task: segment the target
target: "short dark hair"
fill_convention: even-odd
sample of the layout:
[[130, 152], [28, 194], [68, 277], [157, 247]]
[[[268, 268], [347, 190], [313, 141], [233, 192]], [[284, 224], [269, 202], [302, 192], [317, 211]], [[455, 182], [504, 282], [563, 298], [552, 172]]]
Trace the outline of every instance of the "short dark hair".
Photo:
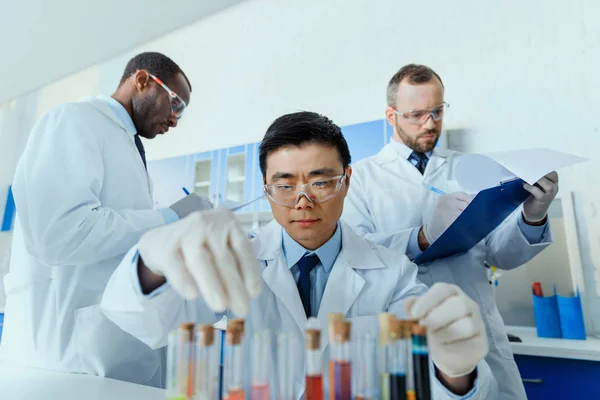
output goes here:
[[138, 70], [145, 70], [165, 82], [171, 82], [179, 72], [183, 75], [188, 85], [191, 93], [192, 89], [190, 81], [178, 65], [171, 59], [165, 55], [157, 52], [145, 52], [137, 55], [128, 62], [126, 66], [119, 85], [120, 86], [132, 75]]
[[428, 66], [416, 64], [409, 64], [402, 67], [391, 79], [387, 87], [387, 100], [388, 106], [395, 106], [397, 93], [399, 84], [406, 78], [407, 78], [410, 84], [420, 84], [430, 82], [432, 79], [437, 78], [443, 86], [442, 80], [436, 72]]
[[349, 149], [340, 127], [324, 116], [313, 112], [303, 111], [284, 115], [276, 119], [269, 127], [259, 147], [259, 163], [263, 178], [266, 176], [267, 158], [271, 153], [283, 147], [290, 146], [299, 147], [306, 144], [320, 144], [336, 148], [341, 162], [345, 170], [351, 163], [351, 158]]

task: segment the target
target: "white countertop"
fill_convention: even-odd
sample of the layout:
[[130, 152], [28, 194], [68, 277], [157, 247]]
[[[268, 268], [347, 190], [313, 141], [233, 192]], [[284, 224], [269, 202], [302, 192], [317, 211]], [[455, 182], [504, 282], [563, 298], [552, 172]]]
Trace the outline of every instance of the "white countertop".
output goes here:
[[166, 396], [164, 390], [89, 375], [64, 373], [17, 366], [0, 361], [0, 398], [15, 400], [84, 400], [165, 400]]
[[526, 327], [506, 327], [507, 332], [519, 337], [523, 342], [510, 342], [514, 354], [536, 356], [562, 358], [595, 361], [600, 361], [600, 339], [589, 337], [585, 340], [554, 339], [538, 338], [536, 332], [536, 328]]

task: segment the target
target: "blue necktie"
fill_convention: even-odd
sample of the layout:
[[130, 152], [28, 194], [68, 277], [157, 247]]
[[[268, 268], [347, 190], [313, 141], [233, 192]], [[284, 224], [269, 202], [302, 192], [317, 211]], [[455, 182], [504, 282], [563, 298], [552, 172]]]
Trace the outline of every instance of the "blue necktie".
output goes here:
[[136, 135], [134, 135], [135, 140], [135, 144], [139, 152], [145, 167], [146, 168], [147, 168], [146, 164], [145, 151], [143, 144], [137, 133]]
[[297, 285], [300, 296], [307, 318], [311, 316], [311, 288], [310, 273], [313, 268], [318, 264], [319, 260], [318, 256], [313, 254], [303, 256], [298, 262], [298, 266], [300, 270], [300, 276]]
[[418, 169], [421, 174], [424, 174], [424, 172], [428, 162], [428, 157], [424, 153], [413, 151], [409, 157], [408, 160]]

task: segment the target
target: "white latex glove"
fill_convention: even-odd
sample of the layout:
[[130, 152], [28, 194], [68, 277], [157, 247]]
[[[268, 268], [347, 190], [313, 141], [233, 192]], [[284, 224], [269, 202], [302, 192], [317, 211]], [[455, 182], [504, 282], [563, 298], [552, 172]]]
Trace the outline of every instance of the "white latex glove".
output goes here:
[[405, 303], [405, 309], [410, 318], [417, 319], [419, 324], [427, 328], [429, 351], [434, 363], [438, 369], [450, 377], [459, 377], [471, 373], [488, 352], [488, 343], [484, 324], [480, 312], [479, 306], [462, 291], [458, 286], [445, 283], [435, 283], [430, 290], [420, 297], [412, 297], [407, 299]]
[[170, 206], [170, 207], [178, 216], [181, 219], [185, 217], [193, 212], [206, 210], [214, 208], [212, 203], [205, 197], [201, 197], [193, 193], [184, 197], [180, 200]]
[[258, 295], [261, 288], [262, 279], [256, 257], [247, 235], [231, 212], [225, 209], [213, 209], [206, 211], [193, 213], [181, 220], [152, 230], [143, 235], [138, 246], [140, 255], [145, 265], [156, 274], [164, 276], [172, 287], [187, 299], [194, 299], [200, 295], [209, 307], [216, 312], [222, 312], [229, 308], [237, 316], [245, 316], [250, 299]]
[[534, 223], [539, 222], [545, 219], [551, 203], [558, 193], [558, 173], [554, 171], [539, 179], [534, 186], [525, 183], [523, 188], [532, 194], [523, 204], [523, 215], [526, 222]]
[[458, 217], [470, 203], [472, 199], [471, 196], [463, 192], [456, 192], [444, 195], [438, 198], [435, 209], [431, 218], [423, 227], [423, 232], [429, 244], [433, 243]]

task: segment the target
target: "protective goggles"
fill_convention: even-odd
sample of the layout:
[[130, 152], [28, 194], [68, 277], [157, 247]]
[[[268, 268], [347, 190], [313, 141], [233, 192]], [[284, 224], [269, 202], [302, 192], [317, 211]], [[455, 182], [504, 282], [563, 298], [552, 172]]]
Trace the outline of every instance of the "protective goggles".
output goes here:
[[449, 108], [449, 104], [445, 102], [435, 107], [430, 109], [416, 110], [412, 110], [405, 113], [401, 113], [395, 109], [394, 113], [402, 117], [409, 123], [415, 125], [422, 125], [426, 123], [430, 116], [434, 121], [438, 121], [444, 118], [445, 111]]
[[302, 185], [276, 184], [265, 185], [264, 189], [269, 198], [276, 204], [290, 208], [294, 208], [302, 196], [306, 197], [308, 201], [316, 203], [323, 203], [333, 198], [339, 193], [346, 178], [346, 174], [333, 177], [316, 180]]
[[176, 119], [180, 119], [184, 111], [187, 106], [184, 100], [166, 85], [158, 78], [151, 74], [148, 75], [162, 87], [162, 88], [166, 90], [168, 94], [172, 114]]

